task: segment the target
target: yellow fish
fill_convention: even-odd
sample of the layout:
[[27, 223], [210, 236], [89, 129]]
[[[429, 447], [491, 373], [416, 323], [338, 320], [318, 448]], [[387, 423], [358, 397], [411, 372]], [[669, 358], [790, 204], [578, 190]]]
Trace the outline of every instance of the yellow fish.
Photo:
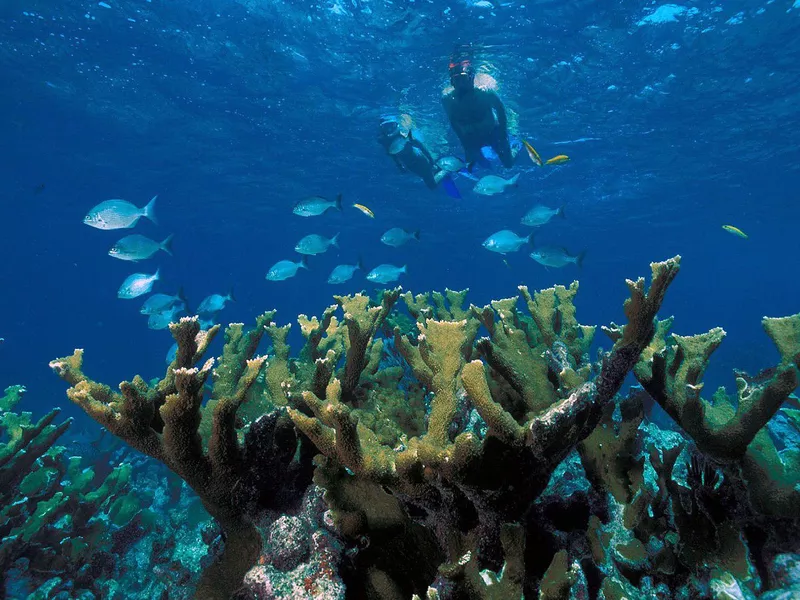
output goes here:
[[527, 140], [523, 140], [523, 144], [532, 162], [540, 167], [543, 166], [543, 162], [539, 154]]
[[556, 165], [565, 163], [569, 161], [569, 157], [565, 155], [558, 155], [546, 161], [545, 165]]
[[722, 229], [731, 233], [744, 239], [748, 239], [748, 235], [746, 234], [738, 228], [734, 226], [730, 225], [722, 225]]
[[359, 210], [366, 215], [371, 218], [374, 218], [375, 215], [374, 215], [373, 211], [366, 206], [361, 204], [355, 203], [357, 204], [353, 204], [353, 207]]

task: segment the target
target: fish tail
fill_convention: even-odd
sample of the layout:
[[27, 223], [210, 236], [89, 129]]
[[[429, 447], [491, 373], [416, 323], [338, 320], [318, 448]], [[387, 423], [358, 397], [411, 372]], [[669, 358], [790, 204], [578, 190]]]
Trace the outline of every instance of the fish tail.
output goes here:
[[340, 234], [338, 233], [333, 236], [330, 241], [330, 245], [335, 246], [333, 247], [339, 248], [338, 241], [338, 239]]
[[586, 250], [580, 252], [576, 258], [575, 264], [579, 267], [577, 268], [582, 268], [583, 262], [586, 255]]
[[307, 256], [303, 256], [300, 261], [299, 266], [300, 268], [309, 269]]
[[557, 213], [557, 217], [558, 216], [562, 218], [565, 218], [564, 205], [563, 205], [558, 209]]
[[420, 230], [415, 230], [412, 234], [413, 238], [418, 241], [420, 240]]
[[527, 243], [531, 245], [532, 247], [534, 244], [534, 234], [532, 231], [527, 237]]
[[340, 211], [342, 211], [342, 193], [340, 193], [336, 196], [335, 203], [335, 208]]
[[357, 265], [356, 265], [358, 270], [362, 270], [363, 272], [364, 268], [363, 261], [361, 256], [359, 256], [357, 261]]
[[172, 241], [175, 234], [171, 234], [160, 243], [160, 249], [167, 253], [168, 255], [173, 256], [172, 247]]
[[232, 285], [227, 296], [228, 300], [236, 302], [236, 298], [234, 294], [234, 289]]
[[143, 209], [143, 215], [147, 218], [153, 223], [157, 225], [158, 223], [154, 210], [155, 202], [159, 195], [155, 195], [150, 201]]
[[160, 279], [160, 268], [157, 268], [157, 269], [153, 277], [153, 281], [161, 280]]
[[518, 172], [517, 174], [512, 177], [509, 181], [509, 185], [512, 186], [517, 186], [520, 175]]
[[407, 265], [403, 265], [400, 270], [400, 273], [407, 273]]

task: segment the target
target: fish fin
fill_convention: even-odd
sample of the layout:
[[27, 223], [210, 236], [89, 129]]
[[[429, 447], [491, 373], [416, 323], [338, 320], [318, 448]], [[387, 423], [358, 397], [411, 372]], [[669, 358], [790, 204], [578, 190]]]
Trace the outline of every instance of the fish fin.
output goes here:
[[171, 256], [173, 256], [172, 247], [171, 247], [174, 234], [170, 234], [169, 236], [162, 241], [160, 245], [160, 249], [164, 251]]
[[228, 300], [236, 302], [236, 298], [234, 294], [234, 290], [233, 286], [232, 286], [227, 296], [228, 298]]
[[342, 193], [339, 193], [336, 198], [335, 201], [335, 208], [340, 211], [342, 211]]
[[308, 261], [307, 256], [303, 255], [301, 259], [299, 266], [300, 268], [304, 268], [308, 270], [309, 270]]
[[338, 241], [339, 233], [338, 233], [333, 236], [330, 241], [330, 245], [335, 246], [333, 247], [339, 248]]
[[159, 195], [155, 195], [150, 201], [143, 209], [143, 215], [147, 218], [153, 223], [157, 225], [158, 223], [157, 219], [155, 215], [154, 208], [155, 202]]
[[356, 266], [358, 270], [364, 270], [364, 266], [363, 263], [362, 258], [363, 257], [359, 256], [357, 261], [357, 265]]
[[401, 273], [407, 273], [407, 265], [403, 265], [400, 270]]
[[576, 264], [578, 268], [582, 268], [584, 258], [585, 258], [587, 250], [583, 250], [585, 251], [580, 252], [576, 258]]
[[520, 175], [518, 172], [517, 174], [512, 177], [509, 181], [509, 185], [512, 186], [517, 186]]
[[413, 238], [418, 241], [420, 240], [420, 230], [415, 230], [412, 234]]
[[531, 245], [532, 247], [534, 244], [534, 234], [532, 231], [527, 237], [527, 243]]
[[462, 199], [461, 195], [454, 181], [451, 176], [447, 175], [442, 180], [442, 186], [448, 196], [455, 199]]
[[153, 277], [153, 280], [156, 281], [160, 279], [160, 268], [157, 268], [157, 269]]
[[558, 209], [557, 216], [558, 216], [562, 218], [566, 218], [564, 210], [564, 205], [563, 205]]

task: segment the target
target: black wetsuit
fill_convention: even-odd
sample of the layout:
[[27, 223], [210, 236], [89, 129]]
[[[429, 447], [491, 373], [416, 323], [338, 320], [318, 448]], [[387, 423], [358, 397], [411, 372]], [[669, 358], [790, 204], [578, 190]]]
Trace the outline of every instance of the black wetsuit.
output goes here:
[[[437, 184], [435, 177], [438, 169], [433, 158], [423, 144], [414, 138], [410, 133], [405, 144], [399, 152], [390, 155], [402, 172], [410, 171], [420, 177], [429, 189], [435, 189]], [[391, 135], [380, 134], [378, 140], [388, 153], [391, 146], [398, 138], [402, 137], [399, 131]]]
[[472, 87], [467, 90], [459, 92], [452, 90], [445, 94], [442, 99], [444, 107], [453, 129], [461, 142], [465, 152], [466, 163], [471, 164], [481, 159], [481, 148], [488, 145], [496, 152], [505, 168], [511, 168], [514, 158], [511, 151], [507, 129], [507, 118], [504, 105], [497, 95], [491, 91]]

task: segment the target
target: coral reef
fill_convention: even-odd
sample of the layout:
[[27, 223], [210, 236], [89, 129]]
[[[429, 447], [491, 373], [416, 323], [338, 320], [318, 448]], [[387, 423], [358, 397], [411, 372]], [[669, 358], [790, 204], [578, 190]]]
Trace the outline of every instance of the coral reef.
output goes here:
[[[300, 315], [297, 321], [305, 343], [294, 356], [288, 344], [290, 327], [276, 325], [273, 311], [259, 316], [253, 329], [230, 325], [219, 361], [203, 358], [219, 327], [203, 332], [194, 317], [170, 326], [179, 351], [163, 378], [149, 385], [138, 376], [115, 392], [82, 373], [82, 350], [50, 364], [70, 385], [68, 396], [117, 437], [168, 466], [194, 490], [220, 528], [206, 536], [214, 559], [204, 570], [195, 593], [198, 598], [515, 598], [637, 598], [746, 597], [796, 585], [798, 458], [797, 410], [781, 407], [798, 384], [800, 316], [764, 321], [781, 354], [780, 365], [755, 377], [737, 372], [737, 398], [718, 392], [710, 403], [700, 398], [702, 373], [723, 332], [691, 337], [669, 336], [671, 321], [656, 318], [666, 292], [679, 269], [678, 257], [653, 264], [649, 289], [643, 278], [627, 282], [626, 324], [603, 327], [614, 345], [590, 358], [596, 328], [578, 323], [575, 305], [578, 283], [534, 292], [521, 285], [518, 296], [466, 307], [466, 291], [415, 295], [388, 289], [372, 300], [367, 295], [338, 296], [319, 318]], [[660, 429], [644, 416], [652, 396], [688, 435]], [[780, 410], [783, 441], [777, 445], [765, 425]], [[619, 392], [631, 372], [642, 385], [621, 396]], [[259, 356], [259, 345], [268, 338], [272, 349]]]
[[12, 597], [49, 598], [60, 592], [81, 593], [81, 598], [110, 597], [106, 586], [119, 575], [119, 564], [127, 551], [152, 528], [152, 516], [146, 508], [147, 495], [133, 493], [130, 485], [131, 467], [125, 464], [110, 469], [104, 477], [98, 476], [82, 457], [69, 455], [65, 447], [54, 445], [70, 426], [71, 418], [54, 425], [59, 410], [55, 409], [33, 424], [30, 413], [13, 412], [25, 390], [21, 385], [7, 388], [0, 402], [0, 506], [0, 597], [4, 592]]

